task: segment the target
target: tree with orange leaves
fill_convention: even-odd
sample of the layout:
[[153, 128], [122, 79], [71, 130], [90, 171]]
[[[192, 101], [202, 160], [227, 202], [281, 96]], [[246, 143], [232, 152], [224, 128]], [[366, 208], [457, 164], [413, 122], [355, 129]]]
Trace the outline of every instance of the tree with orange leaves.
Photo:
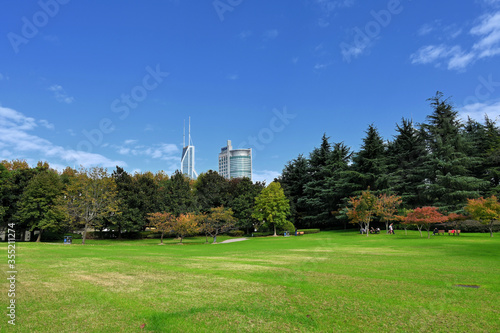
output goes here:
[[159, 212], [155, 213], [149, 213], [147, 218], [150, 222], [151, 226], [152, 226], [161, 233], [161, 245], [163, 245], [163, 239], [165, 233], [169, 233], [173, 230], [176, 219], [175, 216], [170, 213], [166, 212], [162, 213]]
[[196, 214], [190, 213], [182, 214], [174, 221], [172, 232], [177, 235], [180, 240], [181, 245], [183, 238], [196, 234], [200, 229], [198, 224], [198, 220], [195, 215]]
[[470, 214], [472, 218], [478, 221], [482, 224], [487, 225], [490, 231], [490, 237], [493, 237], [493, 222], [496, 220], [500, 220], [500, 203], [496, 196], [492, 196], [488, 198], [481, 197], [477, 199], [468, 199], [468, 204], [464, 209]]
[[422, 237], [422, 229], [424, 226], [428, 233], [428, 238], [430, 238], [430, 228], [432, 224], [444, 222], [448, 220], [448, 217], [440, 213], [437, 209], [437, 207], [430, 207], [419, 207], [413, 210], [409, 211], [403, 223], [411, 224], [415, 224], [420, 232], [420, 236]]
[[375, 205], [376, 215], [380, 217], [380, 220], [385, 223], [387, 234], [388, 230], [389, 222], [396, 221], [400, 220], [400, 217], [396, 215], [397, 211], [397, 207], [403, 202], [400, 196], [382, 194], [378, 198]]
[[369, 234], [369, 225], [374, 215], [376, 210], [376, 206], [377, 198], [368, 190], [362, 192], [361, 196], [355, 197], [351, 197], [350, 200], [351, 207], [347, 208], [347, 215], [351, 222], [352, 223], [358, 223], [362, 229], [366, 230], [367, 237]]

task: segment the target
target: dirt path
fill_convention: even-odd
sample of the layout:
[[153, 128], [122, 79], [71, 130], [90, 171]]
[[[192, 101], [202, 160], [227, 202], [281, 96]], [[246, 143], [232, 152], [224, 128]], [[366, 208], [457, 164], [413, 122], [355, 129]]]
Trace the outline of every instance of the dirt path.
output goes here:
[[237, 238], [233, 239], [229, 239], [222, 242], [220, 242], [220, 244], [227, 243], [237, 242], [242, 241], [248, 240], [248, 238]]

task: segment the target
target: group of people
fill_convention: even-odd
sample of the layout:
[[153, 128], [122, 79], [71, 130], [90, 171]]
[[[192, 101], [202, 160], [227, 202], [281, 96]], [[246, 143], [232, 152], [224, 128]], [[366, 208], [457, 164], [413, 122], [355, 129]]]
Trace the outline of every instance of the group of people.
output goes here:
[[[380, 233], [380, 228], [377, 227], [376, 229], [372, 227], [371, 227], [369, 231], [371, 234], [375, 234]], [[360, 230], [360, 234], [363, 234], [367, 232], [367, 230], [365, 228], [361, 227]]]

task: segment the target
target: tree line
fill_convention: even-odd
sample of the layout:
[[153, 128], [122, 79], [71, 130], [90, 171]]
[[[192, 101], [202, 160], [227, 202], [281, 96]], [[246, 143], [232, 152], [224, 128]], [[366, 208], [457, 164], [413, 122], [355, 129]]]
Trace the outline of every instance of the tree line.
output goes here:
[[44, 231], [68, 231], [82, 228], [84, 232], [83, 239], [89, 229], [115, 231], [119, 238], [125, 233], [142, 231], [152, 224], [150, 217], [155, 213], [169, 213], [176, 217], [194, 215], [207, 216], [214, 208], [223, 207], [232, 211], [228, 222], [234, 222], [233, 227], [249, 233], [260, 222], [253, 216], [256, 199], [265, 187], [265, 183], [259, 182], [253, 183], [249, 178], [227, 180], [214, 171], [209, 171], [200, 175], [197, 180], [192, 180], [177, 171], [170, 177], [161, 171], [154, 174], [150, 172], [130, 174], [119, 166], [110, 174], [106, 169], [98, 167], [76, 170], [68, 167], [61, 172], [51, 169], [48, 163], [39, 161], [36, 167], [30, 167], [26, 161], [15, 160], [0, 162], [0, 229], [10, 228], [39, 231], [38, 240], [42, 237]]
[[400, 210], [410, 210], [420, 207], [433, 206], [443, 213], [465, 214], [464, 208], [467, 204], [467, 200], [496, 195], [500, 192], [500, 130], [495, 120], [485, 117], [483, 124], [470, 118], [464, 122], [459, 119], [459, 115], [448, 99], [444, 99], [442, 93], [438, 92], [429, 100], [432, 111], [424, 123], [416, 124], [410, 119], [403, 119], [396, 126], [396, 133], [391, 140], [383, 140], [374, 124], [369, 125], [359, 151], [355, 152], [342, 142], [330, 143], [329, 138], [323, 134], [321, 145], [313, 150], [308, 157], [301, 155], [287, 163], [279, 179], [291, 206], [291, 221], [298, 227], [334, 228], [344, 226], [349, 222], [348, 210], [351, 198], [360, 197], [364, 191], [368, 190], [374, 195], [395, 195], [401, 198]]
[[[103, 167], [77, 170], [68, 167], [62, 172], [55, 171], [45, 162], [39, 162], [36, 167], [30, 167], [24, 160], [2, 161], [0, 165], [0, 228], [14, 227], [18, 230], [39, 230], [39, 240], [45, 230], [68, 230], [78, 227], [115, 231], [119, 237], [125, 232], [139, 232], [152, 224], [152, 214], [171, 214], [177, 222], [182, 217], [201, 218], [206, 223], [215, 208], [232, 211], [226, 222], [248, 234], [254, 229], [285, 227], [288, 218], [292, 223], [285, 228], [336, 228], [346, 226], [350, 219], [348, 214], [353, 198], [359, 198], [367, 189], [375, 196], [399, 197], [398, 210], [407, 211], [422, 207], [436, 207], [443, 214], [463, 214], [467, 200], [496, 195], [500, 192], [500, 130], [495, 121], [486, 116], [483, 123], [470, 119], [463, 123], [450, 102], [439, 92], [429, 100], [432, 111], [424, 123], [416, 124], [410, 119], [403, 119], [396, 126], [396, 133], [391, 140], [384, 140], [374, 125], [369, 125], [359, 151], [355, 152], [343, 142], [330, 143], [328, 136], [323, 135], [320, 147], [314, 149], [307, 158], [301, 155], [286, 164], [281, 175], [268, 187], [262, 182], [253, 183], [249, 178], [227, 180], [212, 170], [200, 175], [197, 180], [191, 180], [177, 170], [171, 177], [161, 171], [130, 174], [118, 165], [110, 175]], [[175, 224], [169, 224], [169, 230], [173, 230]], [[384, 222], [383, 218], [376, 216], [379, 221]]]

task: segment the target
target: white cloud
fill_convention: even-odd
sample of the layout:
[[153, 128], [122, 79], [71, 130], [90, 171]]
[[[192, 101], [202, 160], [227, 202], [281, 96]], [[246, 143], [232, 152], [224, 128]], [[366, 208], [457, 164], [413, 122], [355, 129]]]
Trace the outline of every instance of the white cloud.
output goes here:
[[487, 114], [490, 119], [500, 121], [500, 102], [489, 102], [487, 103], [475, 103], [466, 105], [462, 107], [459, 111], [459, 116], [465, 120], [469, 117], [477, 121], [482, 122]]
[[423, 36], [427, 35], [433, 31], [434, 30], [434, 26], [432, 24], [426, 23], [419, 29], [417, 33], [419, 36]]
[[472, 35], [479, 36], [480, 40], [475, 43], [472, 49], [477, 52], [479, 58], [494, 56], [500, 54], [500, 12], [496, 12], [495, 14], [491, 15], [487, 15], [482, 17], [480, 24], [472, 28], [470, 32]]
[[[410, 56], [412, 64], [428, 64], [433, 63], [439, 67], [444, 62], [449, 70], [463, 70], [476, 61], [483, 58], [500, 55], [500, 11], [495, 13], [482, 16], [478, 19], [479, 23], [470, 29], [469, 34], [476, 39], [467, 52], [461, 45], [447, 45], [445, 44], [424, 46]], [[456, 38], [462, 33], [462, 29], [449, 25], [448, 30], [451, 38]]]
[[325, 16], [329, 16], [332, 13], [337, 9], [340, 8], [344, 8], [351, 7], [356, 2], [353, 0], [315, 0], [315, 3], [318, 5]]
[[143, 145], [137, 145], [138, 140], [126, 140], [123, 146], [113, 145], [112, 146], [118, 153], [122, 155], [135, 156], [141, 156], [168, 161], [169, 160], [174, 160], [176, 161], [180, 160], [179, 153], [179, 148], [174, 144], [160, 143], [162, 144], [156, 144], [150, 147]]
[[264, 40], [271, 40], [277, 38], [279, 34], [279, 31], [275, 29], [273, 29], [265, 32], [263, 36]]
[[265, 181], [267, 185], [274, 181], [273, 180], [281, 175], [281, 173], [276, 171], [266, 170], [254, 170], [252, 174], [252, 179], [254, 182], [259, 181]]
[[63, 103], [70, 104], [74, 101], [74, 97], [69, 96], [66, 92], [62, 86], [56, 84], [49, 87], [48, 90], [53, 92], [55, 97], [57, 101]]
[[251, 30], [245, 30], [241, 32], [240, 32], [238, 36], [239, 36], [239, 38], [243, 40], [253, 35], [253, 34]]
[[48, 129], [53, 130], [55, 127], [55, 125], [51, 123], [46, 120], [43, 119], [38, 121], [40, 125]]
[[317, 63], [314, 67], [315, 70], [319, 70], [327, 68], [329, 65], [330, 67], [330, 63]]
[[38, 123], [42, 124], [45, 121], [37, 121], [33, 118], [25, 116], [20, 112], [8, 108], [0, 107], [0, 147], [3, 146], [9, 147], [9, 151], [2, 151], [0, 159], [14, 159], [12, 158], [26, 159], [30, 157], [37, 156], [37, 158], [58, 161], [76, 165], [112, 167], [119, 165], [127, 166], [124, 161], [113, 161], [99, 154], [80, 151], [64, 148], [53, 143], [39, 136], [28, 133], [36, 128]]

